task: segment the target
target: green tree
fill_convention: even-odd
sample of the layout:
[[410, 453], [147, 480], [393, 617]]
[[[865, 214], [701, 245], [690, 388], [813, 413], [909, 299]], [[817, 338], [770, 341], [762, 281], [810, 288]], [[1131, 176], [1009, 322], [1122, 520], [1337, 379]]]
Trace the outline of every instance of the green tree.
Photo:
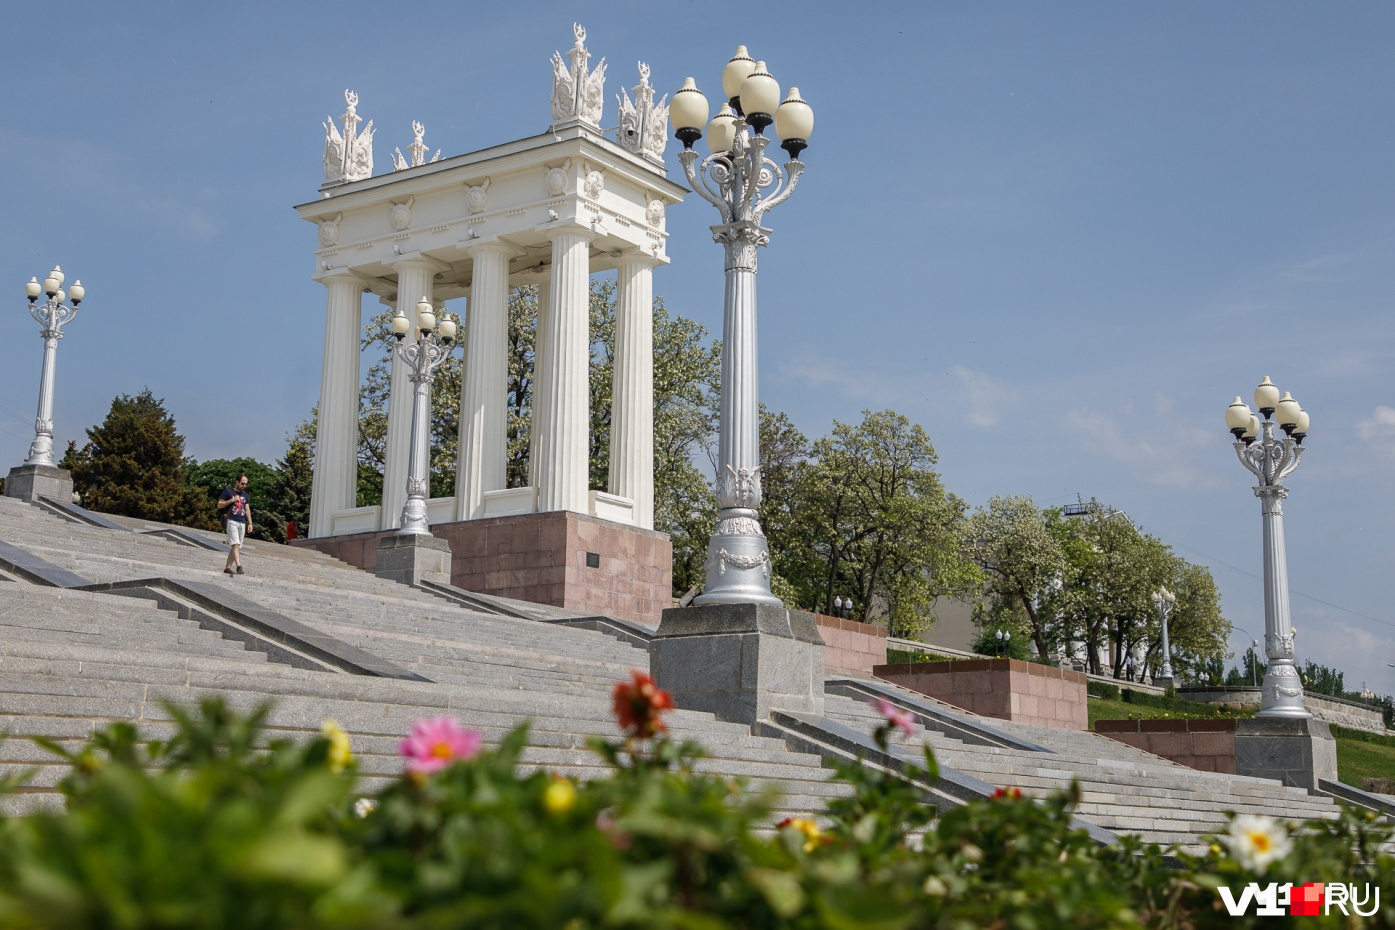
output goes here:
[[802, 596], [799, 588], [789, 582], [789, 578], [816, 577], [819, 571], [818, 560], [803, 530], [804, 502], [810, 475], [808, 440], [793, 424], [785, 414], [772, 412], [762, 404], [759, 409], [762, 498], [759, 511], [761, 524], [767, 538], [773, 565], [772, 591], [786, 600], [787, 606], [819, 608], [822, 599], [818, 594]]
[[301, 425], [289, 440], [286, 452], [276, 465], [276, 497], [279, 511], [287, 521], [296, 521], [300, 537], [308, 533], [313, 474], [313, 439], [307, 436], [307, 422]]
[[1337, 697], [1345, 697], [1344, 682], [1344, 672], [1319, 664], [1312, 660], [1308, 660], [1304, 665], [1301, 672], [1304, 689], [1309, 693]]
[[1048, 628], [1047, 617], [1042, 614], [1041, 605], [1060, 584], [1067, 562], [1062, 537], [1057, 524], [1049, 521], [1047, 514], [1037, 508], [1028, 497], [991, 497], [987, 508], [978, 509], [970, 519], [968, 528], [974, 559], [984, 573], [992, 621], [985, 625], [1030, 634], [1039, 655], [1048, 655], [1058, 632]]
[[84, 506], [97, 511], [198, 528], [216, 528], [218, 523], [202, 489], [190, 486], [187, 480], [189, 461], [184, 456], [185, 440], [177, 431], [174, 418], [148, 388], [136, 396], [122, 395], [115, 398], [103, 423], [86, 430], [88, 442], [80, 449], [71, 443], [61, 465], [73, 472], [74, 485], [81, 493]]
[[1083, 642], [1091, 672], [1121, 676], [1128, 656], [1142, 655], [1146, 666], [1155, 669], [1161, 665], [1161, 619], [1152, 595], [1165, 585], [1177, 595], [1168, 623], [1175, 661], [1211, 663], [1223, 659], [1231, 626], [1220, 613], [1219, 595], [1209, 570], [1180, 559], [1160, 540], [1139, 530], [1121, 513], [1092, 502], [1083, 518], [1062, 518], [1057, 511], [1045, 513], [1045, 526], [1057, 537], [1064, 560], [1059, 583], [1048, 587], [1037, 603], [1039, 626], [1048, 649]]
[[933, 467], [937, 456], [924, 429], [889, 409], [881, 412], [864, 411], [862, 423], [851, 425], [835, 421], [832, 435], [813, 442], [795, 508], [805, 551], [788, 556], [789, 580], [803, 603], [812, 603], [829, 612], [836, 591], [852, 596], [858, 618], [883, 617], [893, 635], [907, 635], [933, 624], [932, 602], [939, 595], [969, 595], [981, 587], [981, 574], [967, 555], [965, 503], [946, 491]]

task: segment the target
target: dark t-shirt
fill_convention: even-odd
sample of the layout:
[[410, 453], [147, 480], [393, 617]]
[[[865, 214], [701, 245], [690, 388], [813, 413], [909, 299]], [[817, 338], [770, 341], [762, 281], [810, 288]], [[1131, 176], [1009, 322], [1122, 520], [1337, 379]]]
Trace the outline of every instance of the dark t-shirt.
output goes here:
[[220, 502], [230, 500], [234, 502], [221, 510], [226, 519], [243, 523], [247, 523], [247, 509], [249, 505], [249, 494], [245, 491], [236, 491], [231, 488], [225, 488], [220, 496]]

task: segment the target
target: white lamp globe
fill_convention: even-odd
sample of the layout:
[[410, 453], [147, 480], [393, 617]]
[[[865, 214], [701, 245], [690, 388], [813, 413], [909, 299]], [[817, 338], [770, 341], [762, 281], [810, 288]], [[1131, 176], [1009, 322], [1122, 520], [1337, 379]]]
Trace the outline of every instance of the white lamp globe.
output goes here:
[[799, 153], [806, 148], [814, 126], [814, 119], [812, 108], [801, 98], [797, 87], [791, 87], [785, 99], [776, 111], [775, 124], [777, 134], [781, 141], [781, 147], [788, 151], [792, 159], [798, 158]]
[[1237, 394], [1225, 414], [1227, 428], [1231, 430], [1245, 430], [1248, 426], [1253, 413], [1250, 409], [1242, 400]]
[[1300, 410], [1299, 404], [1292, 398], [1290, 392], [1284, 392], [1281, 399], [1276, 406], [1275, 413], [1275, 418], [1280, 427], [1290, 427], [1296, 424]]
[[708, 101], [697, 87], [692, 77], [687, 77], [681, 89], [674, 95], [669, 111], [675, 130], [675, 136], [684, 142], [685, 148], [691, 148], [692, 143], [701, 137], [703, 126], [707, 122], [709, 111]]
[[708, 125], [706, 137], [710, 152], [715, 155], [726, 153], [731, 149], [735, 136], [736, 115], [728, 104], [724, 103]]
[[1255, 390], [1254, 395], [1256, 406], [1266, 417], [1274, 411], [1280, 399], [1280, 391], [1266, 375]]
[[764, 62], [757, 62], [755, 70], [742, 83], [740, 93], [740, 105], [749, 123], [759, 134], [772, 123], [780, 102], [780, 91], [779, 84], [766, 68]]
[[749, 54], [746, 46], [738, 45], [736, 52], [723, 69], [722, 76], [723, 91], [729, 102], [740, 95], [742, 85], [756, 68], [756, 63]]

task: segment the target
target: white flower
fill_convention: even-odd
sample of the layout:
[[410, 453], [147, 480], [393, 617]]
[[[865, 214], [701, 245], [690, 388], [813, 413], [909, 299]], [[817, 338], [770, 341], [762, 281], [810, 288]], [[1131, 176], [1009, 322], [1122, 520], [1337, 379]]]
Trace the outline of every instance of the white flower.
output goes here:
[[364, 797], [357, 800], [354, 805], [354, 814], [360, 818], [365, 818], [377, 808], [377, 801], [373, 799]]
[[1262, 872], [1272, 862], [1288, 855], [1293, 847], [1285, 827], [1279, 822], [1269, 817], [1256, 815], [1238, 815], [1232, 821], [1226, 835], [1220, 838], [1228, 848], [1231, 855], [1249, 870]]

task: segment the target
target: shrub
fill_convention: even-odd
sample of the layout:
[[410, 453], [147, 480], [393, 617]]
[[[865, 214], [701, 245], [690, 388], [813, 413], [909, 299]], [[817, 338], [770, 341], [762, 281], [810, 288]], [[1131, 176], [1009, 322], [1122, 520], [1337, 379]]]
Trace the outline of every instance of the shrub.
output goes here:
[[937, 662], [955, 661], [957, 657], [915, 650], [908, 650], [887, 648], [887, 664], [907, 664]]
[[1091, 696], [1112, 700], [1120, 700], [1120, 688], [1117, 686], [1091, 679], [1087, 683], [1087, 693]]
[[[1012, 787], [937, 814], [925, 795], [938, 776], [932, 756], [898, 774], [851, 761], [836, 768], [849, 793], [830, 802], [820, 819], [795, 818], [770, 826], [775, 797], [697, 770], [700, 748], [668, 737], [662, 720], [668, 697], [644, 675], [615, 687], [622, 739], [591, 741], [609, 771], [583, 784], [544, 771], [518, 771], [529, 731], [520, 726], [490, 749], [452, 720], [419, 721], [402, 747], [407, 770], [374, 797], [360, 799], [347, 735], [331, 724], [308, 743], [262, 742], [265, 707], [244, 718], [212, 700], [196, 715], [171, 706], [178, 732], [169, 742], [143, 742], [130, 724], [112, 724], [75, 753], [47, 743], [72, 765], [61, 785], [68, 809], [0, 820], [0, 927], [325, 928], [329, 927], [638, 928], [1017, 928], [1258, 927], [1266, 917], [1225, 917], [1215, 888], [1300, 879], [1389, 886], [1395, 862], [1385, 851], [1393, 830], [1352, 812], [1301, 828], [1260, 817], [1239, 818], [1200, 856], [1125, 839], [1105, 848], [1072, 823], [1079, 788], [1033, 800]], [[884, 703], [874, 738], [885, 753], [891, 731], [913, 729], [909, 716]], [[1385, 894], [1383, 910], [1361, 926], [1395, 925], [1395, 905]], [[1356, 926], [1318, 918], [1311, 926]]]

